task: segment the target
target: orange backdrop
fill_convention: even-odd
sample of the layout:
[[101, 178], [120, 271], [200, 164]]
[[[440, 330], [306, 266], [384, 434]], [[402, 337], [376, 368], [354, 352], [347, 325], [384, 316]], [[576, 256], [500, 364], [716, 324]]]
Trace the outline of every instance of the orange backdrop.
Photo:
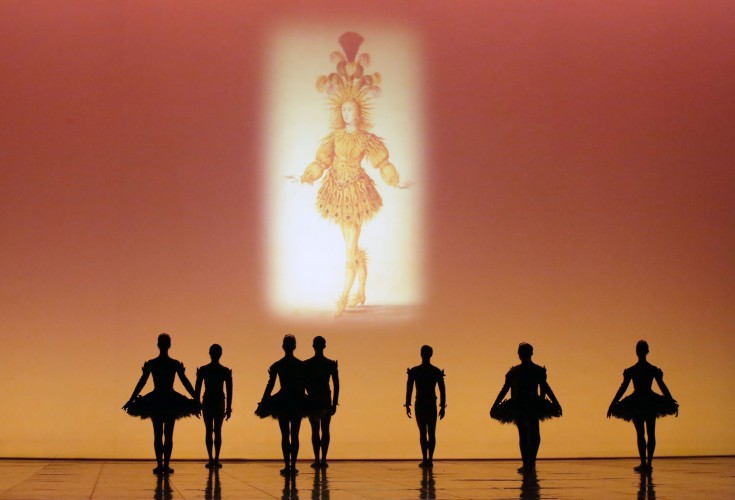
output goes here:
[[[542, 457], [635, 455], [633, 425], [605, 420], [605, 412], [641, 337], [650, 341], [652, 362], [662, 367], [682, 414], [659, 423], [659, 455], [735, 453], [733, 364], [735, 210], [734, 179], [735, 4], [728, 2], [433, 2], [362, 2], [207, 2], [0, 2], [0, 117], [0, 393], [0, 456], [103, 457], [151, 457], [151, 427], [121, 412], [145, 360], [155, 355], [155, 335], [166, 330], [173, 338], [172, 356], [184, 361], [191, 377], [215, 340], [224, 346], [223, 360], [235, 373], [234, 416], [224, 429], [224, 457], [277, 458], [280, 452], [277, 425], [252, 416], [285, 331], [298, 336], [297, 356], [309, 357], [311, 337], [320, 333], [328, 339], [327, 355], [340, 360], [343, 394], [333, 425], [332, 457], [416, 457], [419, 451], [415, 426], [402, 412], [406, 367], [418, 363], [422, 343], [435, 347], [434, 363], [446, 369], [449, 407], [438, 431], [437, 457], [517, 457], [515, 429], [491, 421], [487, 414], [520, 341], [532, 342], [565, 411], [563, 419], [542, 425]], [[303, 323], [271, 317], [265, 303], [263, 186], [264, 46], [271, 30], [293, 20], [350, 24], [367, 20], [413, 30], [422, 38], [426, 143], [425, 305], [411, 322], [360, 322], [350, 319]], [[175, 457], [204, 457], [203, 423], [192, 418], [177, 424]]]

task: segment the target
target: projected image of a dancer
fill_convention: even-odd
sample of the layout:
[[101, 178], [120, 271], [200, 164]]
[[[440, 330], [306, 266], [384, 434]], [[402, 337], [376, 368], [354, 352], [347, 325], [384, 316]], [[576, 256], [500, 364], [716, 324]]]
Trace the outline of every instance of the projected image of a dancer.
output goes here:
[[[310, 163], [300, 178], [301, 182], [311, 184], [322, 178], [315, 206], [320, 214], [340, 227], [346, 248], [346, 259], [344, 285], [337, 299], [335, 317], [342, 315], [348, 306], [353, 307], [365, 304], [368, 255], [366, 249], [359, 247], [359, 241], [362, 225], [376, 215], [382, 205], [382, 199], [373, 180], [363, 168], [362, 163], [365, 158], [378, 171], [383, 181], [390, 187], [405, 188], [411, 184], [399, 185], [399, 174], [389, 159], [389, 153], [382, 139], [368, 131], [372, 125], [370, 120], [371, 100], [380, 95], [381, 73], [366, 74], [365, 69], [370, 64], [370, 56], [366, 53], [357, 54], [363, 39], [358, 33], [347, 32], [338, 39], [344, 51], [334, 51], [329, 58], [336, 66], [336, 72], [320, 76], [316, 84], [318, 91], [326, 93], [331, 111], [331, 131], [323, 140], [317, 151], [315, 161]], [[350, 294], [357, 278], [357, 290]]]

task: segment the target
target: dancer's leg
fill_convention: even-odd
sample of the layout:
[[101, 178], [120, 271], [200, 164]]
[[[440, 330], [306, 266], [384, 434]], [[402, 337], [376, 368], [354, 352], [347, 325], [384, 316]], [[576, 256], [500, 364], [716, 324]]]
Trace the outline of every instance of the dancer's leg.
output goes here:
[[327, 414], [321, 418], [321, 441], [320, 445], [322, 457], [321, 461], [324, 466], [326, 465], [328, 451], [331, 439], [330, 432], [331, 415]]
[[157, 466], [154, 472], [163, 472], [163, 420], [159, 418], [152, 417], [151, 419], [153, 427], [154, 437], [154, 450], [156, 458]]
[[173, 436], [175, 424], [175, 418], [167, 418], [163, 424], [164, 443], [163, 446], [163, 466], [167, 473], [171, 473], [174, 471], [169, 466], [173, 445]]
[[644, 418], [634, 418], [633, 421], [635, 427], [637, 439], [637, 444], [640, 460], [640, 465], [634, 469], [638, 470], [644, 470], [646, 463], [646, 443], [644, 429]]
[[656, 425], [656, 416], [646, 419], [647, 441], [647, 466], [650, 470], [652, 467], [652, 462], [656, 445], [655, 427]]
[[281, 446], [282, 452], [285, 468], [280, 472], [287, 473], [290, 466], [289, 462], [290, 456], [290, 438], [289, 419], [286, 417], [278, 417], [279, 426], [281, 434]]

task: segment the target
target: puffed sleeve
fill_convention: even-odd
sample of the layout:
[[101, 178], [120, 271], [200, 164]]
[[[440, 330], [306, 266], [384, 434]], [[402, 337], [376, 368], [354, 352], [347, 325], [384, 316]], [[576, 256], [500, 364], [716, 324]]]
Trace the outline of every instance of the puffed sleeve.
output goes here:
[[142, 367], [142, 369], [143, 375], [147, 375], [150, 374], [151, 370], [149, 361], [146, 361]]
[[380, 170], [381, 177], [386, 184], [394, 187], [398, 185], [399, 181], [399, 175], [394, 165], [389, 162], [389, 153], [382, 139], [371, 133], [365, 149], [366, 156], [373, 167]]
[[305, 182], [310, 184], [319, 179], [322, 175], [324, 171], [332, 165], [334, 156], [334, 139], [332, 133], [322, 140], [321, 144], [317, 151], [315, 161], [309, 164], [301, 177], [301, 182]]

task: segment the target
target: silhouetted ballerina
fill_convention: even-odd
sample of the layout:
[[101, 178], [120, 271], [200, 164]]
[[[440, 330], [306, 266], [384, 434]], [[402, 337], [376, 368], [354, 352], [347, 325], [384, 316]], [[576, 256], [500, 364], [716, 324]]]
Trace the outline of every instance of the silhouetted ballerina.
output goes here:
[[445, 417], [446, 401], [446, 393], [444, 381], [444, 371], [431, 364], [430, 360], [433, 354], [433, 349], [427, 345], [423, 345], [420, 351], [422, 363], [408, 370], [405, 407], [407, 416], [411, 419], [411, 397], [414, 383], [416, 387], [415, 414], [420, 434], [420, 442], [423, 459], [419, 467], [433, 467], [433, 456], [436, 443], [436, 437], [435, 433], [437, 420], [436, 389], [437, 384], [440, 392], [440, 408], [437, 416], [441, 419]]
[[[269, 367], [269, 378], [261, 401], [254, 413], [261, 418], [272, 417], [278, 419], [281, 435], [281, 445], [285, 467], [281, 471], [282, 476], [298, 474], [296, 464], [299, 448], [299, 434], [301, 419], [305, 416], [306, 406], [306, 397], [304, 383], [304, 363], [295, 357], [293, 353], [296, 347], [296, 338], [292, 335], [285, 335], [282, 346], [286, 355]], [[271, 395], [277, 377], [279, 379], [280, 389], [277, 394]]]
[[[173, 385], [177, 374], [186, 389], [192, 397], [196, 397], [195, 391], [185, 374], [185, 367], [180, 361], [170, 358], [168, 354], [171, 344], [170, 335], [163, 333], [158, 336], [157, 344], [160, 352], [159, 356], [144, 363], [141, 376], [129, 400], [122, 408], [129, 414], [143, 419], [150, 418], [153, 424], [154, 436], [154, 447], [157, 465], [153, 472], [159, 474], [163, 473], [167, 474], [175, 472], [169, 466], [172, 451], [174, 426], [177, 419], [194, 415], [199, 415], [200, 405], [196, 399], [190, 399], [174, 390]], [[154, 390], [144, 396], [139, 396], [151, 374], [154, 382]]]
[[[205, 425], [205, 441], [209, 460], [205, 467], [210, 468], [214, 467], [218, 468], [222, 467], [219, 460], [222, 441], [221, 435], [223, 420], [231, 418], [232, 408], [232, 370], [220, 364], [219, 361], [222, 355], [221, 345], [213, 344], [208, 351], [212, 362], [197, 369], [196, 388], [196, 396], [199, 401], [203, 382], [205, 387], [205, 391], [202, 401], [202, 412]], [[223, 385], [225, 386], [226, 394], [223, 390]], [[214, 446], [214, 458], [213, 455], [213, 444]]]
[[[662, 370], [651, 364], [646, 359], [649, 352], [649, 347], [646, 341], [640, 340], [636, 346], [636, 353], [639, 361], [634, 365], [624, 370], [622, 383], [611, 403], [607, 413], [607, 417], [614, 417], [633, 422], [636, 430], [640, 464], [633, 469], [639, 472], [647, 472], [652, 470], [652, 462], [656, 445], [655, 430], [656, 418], [670, 415], [678, 415], [678, 404], [663, 381], [663, 374]], [[634, 389], [632, 394], [620, 400], [632, 380]], [[664, 395], [660, 395], [652, 390], [652, 384], [655, 379]], [[646, 443], [646, 430], [649, 439]]]
[[[535, 471], [536, 459], [541, 440], [539, 425], [540, 420], [562, 416], [562, 409], [547, 381], [546, 369], [532, 362], [533, 348], [530, 344], [521, 343], [518, 348], [518, 354], [521, 364], [512, 367], [505, 376], [505, 382], [494, 403], [490, 412], [490, 417], [504, 423], [516, 423], [519, 435], [519, 443], [523, 465], [517, 471], [526, 473]], [[510, 399], [502, 401], [510, 389], [511, 395]]]
[[[327, 457], [330, 440], [330, 429], [331, 417], [336, 413], [339, 397], [339, 386], [338, 363], [325, 357], [323, 353], [326, 346], [326, 341], [322, 336], [318, 336], [313, 339], [314, 357], [304, 361], [306, 388], [309, 399], [309, 418], [312, 434], [312, 445], [315, 459], [311, 466], [315, 468], [320, 467], [328, 468]], [[333, 398], [330, 388], [330, 377], [334, 388]]]

